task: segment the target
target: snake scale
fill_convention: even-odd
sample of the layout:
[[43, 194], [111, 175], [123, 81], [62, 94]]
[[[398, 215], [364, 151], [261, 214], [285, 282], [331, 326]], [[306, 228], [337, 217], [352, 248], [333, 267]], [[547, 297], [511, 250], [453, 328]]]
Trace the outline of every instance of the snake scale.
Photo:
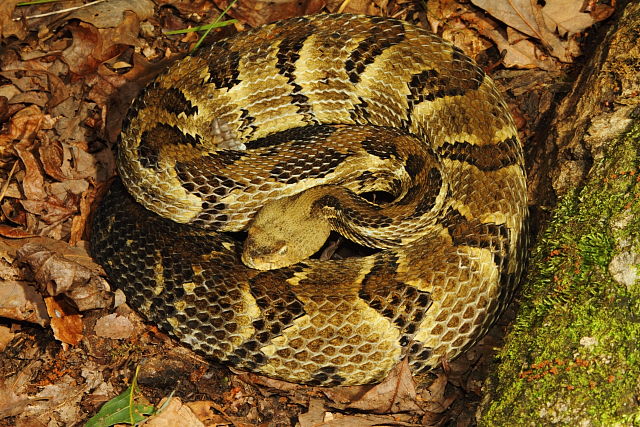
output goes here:
[[[113, 184], [97, 212], [92, 232], [92, 252], [115, 286], [122, 289], [133, 307], [190, 348], [234, 367], [293, 382], [328, 386], [372, 383], [382, 380], [394, 365], [406, 357], [413, 372], [424, 372], [461, 353], [483, 335], [507, 301], [521, 273], [526, 243], [527, 203], [522, 149], [508, 108], [487, 74], [457, 48], [421, 28], [396, 19], [349, 15], [315, 15], [277, 22], [219, 41], [179, 61], [154, 80], [133, 103], [124, 124], [117, 157], [120, 180]], [[370, 251], [336, 259], [309, 257], [320, 249], [332, 230]]]

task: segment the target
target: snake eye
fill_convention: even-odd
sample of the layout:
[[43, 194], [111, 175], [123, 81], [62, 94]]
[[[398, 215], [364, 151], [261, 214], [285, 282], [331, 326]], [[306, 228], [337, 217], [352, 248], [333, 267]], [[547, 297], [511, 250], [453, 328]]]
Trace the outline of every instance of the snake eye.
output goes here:
[[278, 248], [277, 254], [281, 256], [283, 256], [287, 254], [288, 250], [288, 247], [285, 243], [279, 250]]

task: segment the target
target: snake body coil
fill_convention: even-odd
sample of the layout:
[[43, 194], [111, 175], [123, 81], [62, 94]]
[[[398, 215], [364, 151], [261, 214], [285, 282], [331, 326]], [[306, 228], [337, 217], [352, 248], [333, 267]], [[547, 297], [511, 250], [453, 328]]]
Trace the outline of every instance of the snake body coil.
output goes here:
[[[92, 252], [116, 286], [122, 289], [133, 307], [191, 348], [236, 367], [295, 382], [324, 385], [371, 383], [382, 379], [397, 362], [407, 357], [414, 372], [434, 368], [442, 359], [453, 358], [483, 335], [507, 301], [520, 275], [525, 248], [526, 192], [522, 150], [507, 107], [488, 76], [461, 51], [423, 29], [398, 20], [348, 15], [320, 15], [283, 21], [230, 37], [178, 62], [157, 78], [131, 106], [118, 151], [118, 171], [125, 186], [114, 184], [98, 212], [93, 227]], [[371, 255], [333, 260], [308, 259], [331, 229], [361, 245], [381, 249]], [[377, 203], [363, 193], [388, 192], [391, 201]], [[244, 250], [234, 231], [248, 230]]]

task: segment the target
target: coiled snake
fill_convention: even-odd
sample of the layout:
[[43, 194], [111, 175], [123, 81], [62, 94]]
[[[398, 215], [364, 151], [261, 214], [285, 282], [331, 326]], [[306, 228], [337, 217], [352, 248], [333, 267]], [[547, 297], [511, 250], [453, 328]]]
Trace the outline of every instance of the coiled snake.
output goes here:
[[[92, 252], [115, 285], [124, 290], [130, 305], [191, 348], [236, 367], [295, 382], [324, 385], [372, 383], [380, 380], [405, 356], [414, 371], [431, 369], [444, 359], [453, 358], [484, 334], [504, 305], [520, 275], [525, 242], [526, 192], [522, 150], [509, 111], [490, 78], [458, 49], [425, 30], [395, 19], [346, 15], [317, 15], [278, 22], [225, 39], [173, 64], [134, 101], [124, 125], [118, 152], [118, 172], [127, 189], [115, 182], [98, 211], [92, 233]], [[380, 249], [364, 256], [330, 260], [308, 258], [323, 245], [331, 229], [362, 246]], [[249, 229], [245, 244], [237, 232]], [[375, 200], [380, 193], [387, 193], [388, 201]]]

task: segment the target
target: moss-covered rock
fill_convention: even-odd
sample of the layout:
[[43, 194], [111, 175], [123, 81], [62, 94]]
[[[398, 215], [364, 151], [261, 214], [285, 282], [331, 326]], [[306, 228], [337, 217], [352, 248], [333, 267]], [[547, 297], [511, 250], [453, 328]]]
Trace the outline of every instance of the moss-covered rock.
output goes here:
[[532, 251], [529, 274], [522, 296], [523, 304], [506, 346], [499, 355], [500, 365], [488, 385], [490, 399], [483, 406], [479, 424], [492, 426], [569, 424], [588, 425], [640, 425], [640, 283], [635, 278], [640, 249], [640, 120], [625, 135], [618, 139], [593, 167], [587, 184], [582, 190], [568, 193], [560, 203], [550, 224]]

